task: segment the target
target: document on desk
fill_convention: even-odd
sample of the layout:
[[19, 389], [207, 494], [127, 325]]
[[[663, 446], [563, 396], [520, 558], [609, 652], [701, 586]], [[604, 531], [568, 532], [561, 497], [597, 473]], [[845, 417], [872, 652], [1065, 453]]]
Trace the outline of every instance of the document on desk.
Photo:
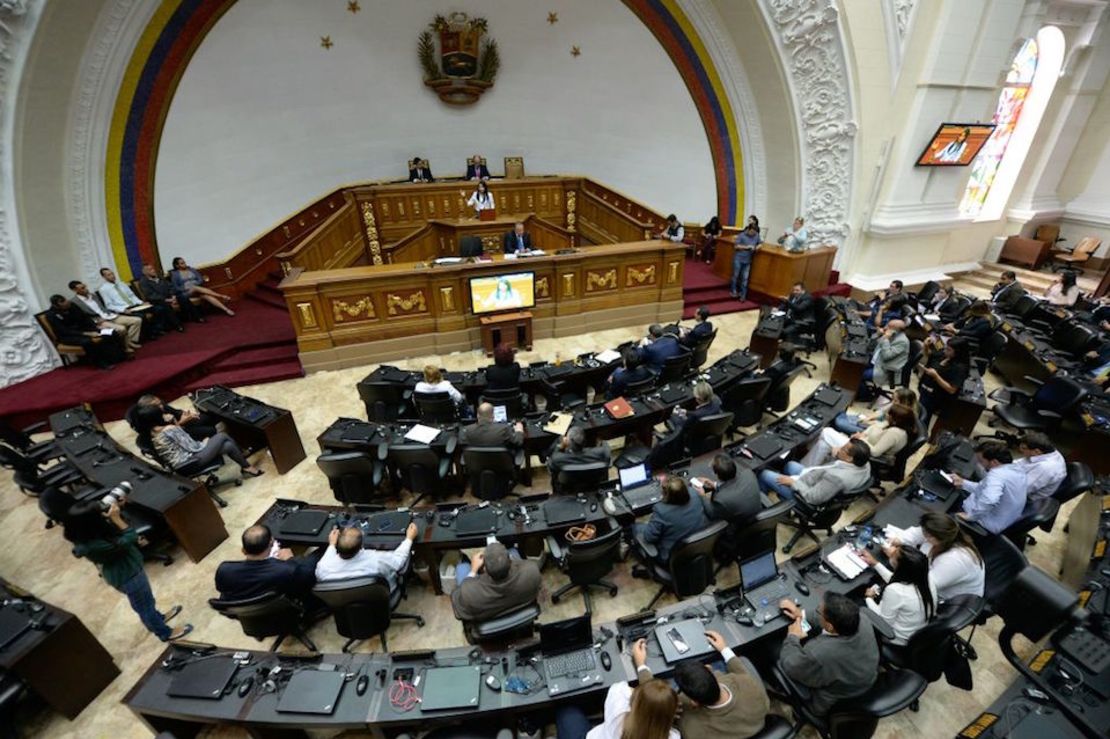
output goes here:
[[786, 311], [774, 309], [769, 314], [773, 317], [781, 317], [786, 315]]
[[406, 439], [429, 445], [440, 433], [440, 429], [420, 424], [415, 424], [404, 436]]
[[621, 358], [621, 354], [613, 349], [607, 349], [595, 355], [595, 359], [602, 363], [606, 364], [617, 360]]
[[553, 418], [543, 427], [545, 431], [562, 436], [570, 426], [574, 415], [561, 412], [553, 413]]
[[867, 568], [867, 564], [856, 553], [852, 544], [845, 544], [826, 557], [826, 561], [844, 580], [851, 580], [857, 577]]
[[113, 329], [109, 328], [104, 328], [99, 330], [100, 336], [111, 336], [113, 333]]

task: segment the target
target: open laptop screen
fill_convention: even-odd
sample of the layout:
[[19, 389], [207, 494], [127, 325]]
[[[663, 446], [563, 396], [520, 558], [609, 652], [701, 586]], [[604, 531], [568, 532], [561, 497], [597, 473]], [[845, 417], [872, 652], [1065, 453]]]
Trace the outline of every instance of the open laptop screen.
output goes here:
[[619, 469], [619, 479], [622, 490], [629, 490], [647, 483], [651, 478], [645, 463], [641, 463], [630, 467]]
[[748, 591], [774, 579], [778, 574], [777, 565], [773, 549], [740, 562], [741, 585], [744, 591]]
[[555, 655], [588, 647], [592, 642], [592, 632], [590, 615], [582, 616], [541, 625], [539, 627], [541, 652], [545, 655]]

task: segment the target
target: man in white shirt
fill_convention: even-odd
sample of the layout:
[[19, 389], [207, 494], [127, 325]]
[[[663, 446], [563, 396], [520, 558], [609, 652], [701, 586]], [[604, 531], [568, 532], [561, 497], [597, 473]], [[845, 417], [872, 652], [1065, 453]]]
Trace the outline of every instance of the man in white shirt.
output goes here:
[[183, 328], [173, 308], [165, 303], [159, 304], [148, 303], [140, 299], [128, 285], [119, 281], [113, 270], [105, 267], [99, 271], [105, 282], [97, 291], [107, 310], [116, 313], [143, 317], [144, 313], [151, 313], [154, 333], [164, 333], [171, 329], [183, 332]]
[[370, 549], [363, 549], [363, 533], [358, 527], [335, 528], [330, 532], [328, 548], [315, 567], [317, 582], [363, 577], [379, 577], [387, 581], [391, 594], [398, 587], [398, 576], [407, 566], [413, 542], [417, 536], [418, 529], [415, 523], [409, 523], [405, 538], [397, 548], [391, 551]]
[[793, 228], [785, 230], [782, 236], [778, 239], [778, 243], [786, 248], [789, 252], [800, 252], [806, 249], [808, 237], [808, 233], [804, 225], [804, 220], [800, 215], [794, 219]]
[[80, 281], [74, 280], [69, 283], [69, 287], [74, 293], [74, 304], [91, 316], [101, 328], [108, 328], [125, 335], [125, 349], [128, 354], [132, 354], [140, 345], [139, 341], [143, 320], [140, 316], [125, 315], [105, 310], [89, 290], [86, 284]]
[[1022, 457], [1015, 461], [1014, 466], [1025, 472], [1027, 485], [1027, 502], [1053, 496], [1066, 476], [1066, 461], [1063, 456], [1054, 446], [1046, 435], [1040, 432], [1030, 431], [1023, 436], [1017, 448]]

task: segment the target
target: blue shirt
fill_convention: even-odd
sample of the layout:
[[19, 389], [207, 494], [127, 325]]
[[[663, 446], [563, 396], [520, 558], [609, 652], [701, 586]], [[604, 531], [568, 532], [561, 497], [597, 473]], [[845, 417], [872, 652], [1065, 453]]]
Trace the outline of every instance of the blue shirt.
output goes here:
[[969, 493], [969, 497], [964, 501], [962, 511], [989, 532], [997, 534], [1008, 528], [1020, 518], [1026, 504], [1027, 494], [1027, 482], [1024, 470], [1012, 464], [1007, 464], [991, 469], [980, 482], [964, 481], [962, 489]]
[[735, 240], [735, 244], [739, 247], [734, 252], [734, 257], [742, 262], [750, 262], [754, 251], [755, 247], [763, 242], [758, 232], [754, 234], [749, 234], [746, 230], [739, 233]]

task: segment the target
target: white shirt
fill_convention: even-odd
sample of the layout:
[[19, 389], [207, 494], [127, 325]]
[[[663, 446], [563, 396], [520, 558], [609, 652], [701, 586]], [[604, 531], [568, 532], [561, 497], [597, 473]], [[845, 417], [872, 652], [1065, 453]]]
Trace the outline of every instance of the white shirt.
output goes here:
[[1025, 458], [1021, 458], [1014, 462], [1014, 465], [1025, 472], [1027, 484], [1027, 502], [1052, 496], [1060, 485], [1066, 476], [1066, 462], [1063, 456], [1057, 449], [1052, 452]]
[[104, 320], [113, 320], [118, 314], [106, 311], [95, 298], [91, 294], [87, 296], [82, 296], [75, 293], [73, 299], [85, 306], [95, 315]]
[[684, 226], [681, 224], [677, 224], [672, 232], [670, 227], [664, 231], [664, 238], [665, 238], [673, 242], [682, 242], [684, 238]]
[[804, 226], [796, 231], [788, 229], [780, 242], [788, 251], [801, 251], [805, 249], [808, 238], [808, 232]]
[[[893, 629], [895, 636], [892, 643], [904, 645], [914, 633], [922, 628], [928, 621], [924, 603], [916, 587], [908, 583], [900, 582], [889, 584], [882, 593], [880, 603], [871, 598], [866, 599], [867, 606], [874, 612], [880, 615]], [[935, 608], [937, 601], [936, 589], [930, 578], [929, 586]]]
[[100, 296], [108, 310], [123, 314], [129, 308], [140, 305], [144, 302], [137, 297], [128, 285], [118, 281], [114, 283], [106, 282], [97, 290]]
[[[609, 689], [604, 705], [604, 719], [603, 723], [592, 728], [586, 735], [586, 739], [621, 739], [624, 718], [630, 711], [630, 703], [633, 689], [629, 683], [621, 682], [612, 685]], [[681, 739], [678, 731], [672, 727], [668, 734], [668, 739]]]
[[[985, 581], [985, 570], [983, 562], [970, 550], [961, 546], [956, 546], [930, 559], [930, 581], [941, 602], [963, 595], [983, 596]], [[925, 541], [921, 527], [916, 526], [905, 530], [901, 538], [902, 543], [917, 547], [928, 556], [932, 548], [931, 544]], [[875, 567], [877, 573], [887, 582], [891, 578], [891, 570], [878, 563]]]
[[464, 400], [462, 395], [448, 380], [443, 380], [434, 384], [423, 381], [419, 381], [414, 388], [415, 392], [424, 393], [447, 393], [455, 403], [460, 403]]
[[491, 193], [480, 194], [477, 190], [471, 195], [467, 203], [477, 211], [486, 210], [493, 210], [495, 207], [493, 198]]
[[397, 548], [391, 551], [383, 550], [363, 549], [350, 559], [342, 559], [335, 547], [329, 545], [325, 553], [316, 566], [315, 572], [317, 581], [324, 581], [362, 577], [381, 577], [387, 581], [391, 592], [395, 590], [397, 585], [397, 574], [403, 570], [407, 564], [411, 549], [411, 541], [406, 537]]

